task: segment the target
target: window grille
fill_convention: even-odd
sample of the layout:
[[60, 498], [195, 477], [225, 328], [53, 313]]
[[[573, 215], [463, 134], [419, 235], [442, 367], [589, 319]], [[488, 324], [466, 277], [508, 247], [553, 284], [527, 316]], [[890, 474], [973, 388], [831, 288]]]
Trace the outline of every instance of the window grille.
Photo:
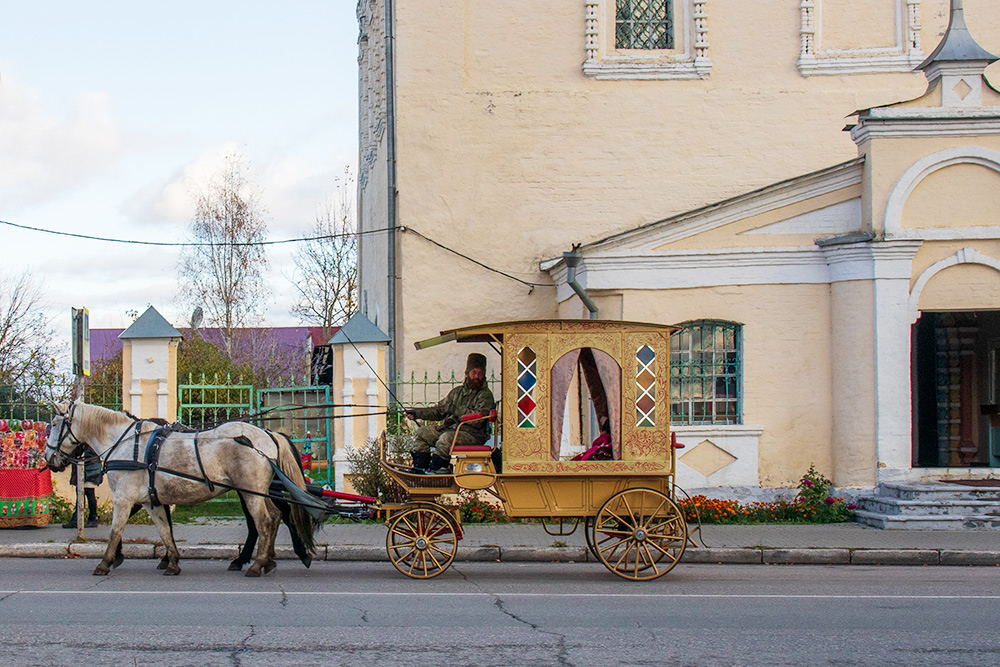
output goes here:
[[649, 50], [668, 49], [673, 48], [672, 0], [617, 0], [615, 48], [620, 49]]
[[671, 407], [672, 419], [675, 424], [742, 424], [742, 345], [741, 324], [702, 320], [683, 324], [671, 337]]

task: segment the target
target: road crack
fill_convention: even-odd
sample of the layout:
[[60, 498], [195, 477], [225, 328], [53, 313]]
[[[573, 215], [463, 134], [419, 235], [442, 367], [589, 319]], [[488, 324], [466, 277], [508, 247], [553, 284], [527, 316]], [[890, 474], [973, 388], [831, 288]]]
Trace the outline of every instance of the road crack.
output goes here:
[[242, 639], [237, 648], [233, 650], [229, 657], [234, 667], [241, 667], [242, 663], [240, 659], [240, 654], [244, 653], [250, 650], [248, 645], [255, 635], [255, 626], [251, 625], [249, 627], [249, 633]]

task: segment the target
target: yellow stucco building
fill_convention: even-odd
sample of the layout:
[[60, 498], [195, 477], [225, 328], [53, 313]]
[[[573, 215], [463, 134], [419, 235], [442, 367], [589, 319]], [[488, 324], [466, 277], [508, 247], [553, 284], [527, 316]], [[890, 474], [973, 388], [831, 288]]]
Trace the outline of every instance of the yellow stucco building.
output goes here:
[[393, 341], [387, 367], [398, 371], [461, 368], [462, 348], [414, 352], [412, 343], [451, 327], [510, 319], [598, 317], [680, 325], [672, 349], [673, 428], [686, 445], [677, 480], [686, 487], [768, 488], [793, 486], [812, 462], [840, 487], [871, 488], [881, 481], [988, 476], [1000, 468], [1000, 96], [988, 83], [1000, 45], [1000, 3], [983, 0], [554, 0], [546, 3], [473, 0], [359, 0], [361, 150], [359, 187], [362, 309]]

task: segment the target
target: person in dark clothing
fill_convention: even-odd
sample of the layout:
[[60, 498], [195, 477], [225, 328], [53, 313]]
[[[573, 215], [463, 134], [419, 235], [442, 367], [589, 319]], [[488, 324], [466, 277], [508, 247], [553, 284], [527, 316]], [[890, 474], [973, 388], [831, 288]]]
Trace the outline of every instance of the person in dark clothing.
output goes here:
[[[88, 512], [84, 527], [94, 527], [98, 526], [96, 489], [103, 481], [103, 463], [92, 449], [86, 447], [83, 452], [86, 459], [84, 467], [84, 493]], [[77, 528], [77, 512], [74, 511], [73, 516], [62, 526], [66, 528]], [[78, 485], [77, 474], [77, 465], [71, 467], [70, 484], [74, 486]]]
[[434, 406], [405, 408], [405, 413], [409, 419], [421, 419], [441, 423], [435, 424], [425, 423], [416, 431], [417, 445], [412, 453], [414, 469], [426, 470], [429, 474], [451, 474], [450, 462], [451, 445], [483, 445], [489, 437], [488, 422], [484, 420], [468, 422], [458, 429], [462, 416], [475, 413], [486, 415], [493, 409], [495, 400], [486, 382], [486, 358], [483, 354], [473, 353], [468, 356], [464, 383], [450, 391], [444, 399]]

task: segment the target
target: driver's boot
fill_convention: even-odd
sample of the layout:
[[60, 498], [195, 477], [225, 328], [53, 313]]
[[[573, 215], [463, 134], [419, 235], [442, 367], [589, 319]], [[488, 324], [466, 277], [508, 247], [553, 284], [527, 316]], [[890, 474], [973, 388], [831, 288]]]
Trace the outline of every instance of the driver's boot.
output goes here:
[[415, 472], [422, 473], [426, 472], [432, 458], [429, 452], [412, 451], [411, 453], [412, 459], [412, 466]]
[[436, 454], [430, 456], [430, 463], [426, 474], [437, 475], [449, 475], [454, 473], [448, 460], [443, 459]]

